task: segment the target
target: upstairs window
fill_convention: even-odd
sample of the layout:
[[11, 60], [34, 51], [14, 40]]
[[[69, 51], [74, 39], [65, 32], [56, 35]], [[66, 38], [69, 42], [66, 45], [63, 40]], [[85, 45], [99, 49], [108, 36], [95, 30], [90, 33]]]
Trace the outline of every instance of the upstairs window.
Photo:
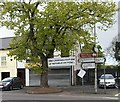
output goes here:
[[6, 56], [2, 56], [1, 59], [1, 66], [6, 66], [7, 64]]

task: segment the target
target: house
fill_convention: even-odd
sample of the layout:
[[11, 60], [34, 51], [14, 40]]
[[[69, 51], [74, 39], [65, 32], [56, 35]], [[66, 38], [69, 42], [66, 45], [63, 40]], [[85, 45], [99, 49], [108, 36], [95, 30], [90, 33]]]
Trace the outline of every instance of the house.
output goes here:
[[8, 55], [9, 51], [10, 48], [8, 44], [10, 43], [11, 39], [12, 38], [7, 39], [9, 38], [0, 38], [0, 80], [1, 80], [6, 77], [11, 77], [9, 76], [13, 77], [17, 76], [17, 72], [16, 65], [17, 67], [16, 63], [16, 59], [15, 61], [13, 57], [9, 57]]
[[0, 38], [0, 81], [3, 79], [7, 77], [17, 77], [17, 76], [21, 78], [27, 87], [28, 85], [29, 87], [29, 70], [24, 67], [24, 63], [26, 62], [22, 61], [24, 62], [20, 62], [15, 59], [13, 58], [15, 57], [12, 57], [8, 56], [10, 50], [10, 46], [9, 45], [12, 39], [12, 37], [9, 37], [5, 38]]

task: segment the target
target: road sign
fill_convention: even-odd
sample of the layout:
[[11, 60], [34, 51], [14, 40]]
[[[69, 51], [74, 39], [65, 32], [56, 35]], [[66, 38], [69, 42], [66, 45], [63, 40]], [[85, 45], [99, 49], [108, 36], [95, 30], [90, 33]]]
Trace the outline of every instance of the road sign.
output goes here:
[[80, 58], [78, 62], [79, 63], [91, 63], [89, 62], [94, 63], [92, 62], [97, 63], [104, 63], [105, 62], [105, 58], [103, 57], [99, 57], [97, 58]]
[[78, 62], [81, 63], [81, 62], [84, 63], [95, 62], [95, 58], [80, 58]]
[[82, 68], [85, 69], [91, 69], [95, 68], [95, 63], [82, 63]]
[[82, 68], [77, 75], [82, 78], [83, 78], [86, 73], [86, 70], [85, 72]]
[[64, 57], [62, 58], [49, 58], [48, 61], [48, 67], [52, 67], [63, 66], [70, 66], [75, 65], [75, 57]]
[[96, 57], [94, 53], [92, 52], [83, 52], [79, 54], [80, 58], [92, 58]]
[[97, 57], [99, 58], [95, 58], [95, 63], [104, 63], [106, 59], [103, 57]]

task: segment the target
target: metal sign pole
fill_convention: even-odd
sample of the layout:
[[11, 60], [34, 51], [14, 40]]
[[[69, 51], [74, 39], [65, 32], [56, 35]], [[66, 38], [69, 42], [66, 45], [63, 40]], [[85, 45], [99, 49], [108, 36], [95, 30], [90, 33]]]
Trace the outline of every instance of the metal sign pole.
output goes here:
[[[94, 50], [96, 53], [96, 58], [97, 56], [98, 51], [96, 50], [98, 50], [96, 46], [96, 25], [94, 23], [94, 35], [95, 39], [94, 42], [95, 47], [94, 45]], [[97, 93], [97, 63], [95, 63], [95, 93]], [[94, 59], [95, 61], [95, 56]]]
[[95, 93], [97, 93], [97, 64], [95, 64]]

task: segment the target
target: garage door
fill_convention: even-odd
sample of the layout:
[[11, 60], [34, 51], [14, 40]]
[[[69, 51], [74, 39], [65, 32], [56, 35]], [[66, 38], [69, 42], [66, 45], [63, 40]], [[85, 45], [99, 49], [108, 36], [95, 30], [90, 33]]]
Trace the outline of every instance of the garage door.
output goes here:
[[[51, 86], [69, 86], [70, 84], [70, 69], [69, 68], [65, 69], [66, 68], [62, 69], [52, 69], [49, 71], [48, 78], [48, 84]], [[40, 75], [32, 73], [31, 71], [30, 74], [30, 79], [29, 77], [30, 81], [30, 86], [40, 86]]]

